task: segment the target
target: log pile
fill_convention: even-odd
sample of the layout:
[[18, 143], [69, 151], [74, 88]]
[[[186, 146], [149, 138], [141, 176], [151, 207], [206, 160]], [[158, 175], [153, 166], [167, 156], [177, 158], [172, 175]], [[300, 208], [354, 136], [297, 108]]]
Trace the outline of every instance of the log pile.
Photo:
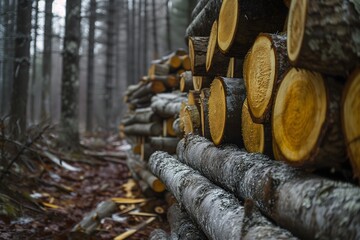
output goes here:
[[177, 145], [176, 157], [172, 156], [174, 150], [162, 148], [160, 141], [157, 148], [169, 153], [156, 152], [151, 155], [148, 167], [164, 184], [208, 238], [213, 239], [256, 238], [292, 238], [315, 239], [319, 238], [354, 239], [360, 238], [360, 189], [357, 181], [360, 177], [360, 42], [359, 34], [360, 18], [360, 4], [350, 0], [320, 1], [285, 1], [281, 0], [269, 1], [212, 0], [200, 1], [192, 13], [192, 21], [185, 34], [189, 49], [190, 69], [183, 73], [180, 80], [180, 91], [188, 95], [177, 105], [178, 117], [172, 125], [177, 137], [185, 136]]

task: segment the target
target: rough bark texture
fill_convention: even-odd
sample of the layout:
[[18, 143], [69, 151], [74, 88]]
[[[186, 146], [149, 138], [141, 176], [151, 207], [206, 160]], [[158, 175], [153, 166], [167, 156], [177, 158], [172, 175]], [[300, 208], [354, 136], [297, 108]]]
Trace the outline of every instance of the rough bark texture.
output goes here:
[[156, 175], [163, 181], [167, 188], [184, 207], [189, 215], [199, 226], [209, 239], [240, 239], [248, 234], [259, 234], [259, 232], [252, 232], [258, 230], [257, 226], [268, 226], [269, 233], [275, 239], [283, 238], [292, 239], [292, 235], [285, 230], [279, 229], [255, 211], [251, 213], [257, 216], [249, 218], [240, 202], [232, 195], [215, 185], [206, 178], [202, 176], [196, 171], [189, 167], [181, 163], [173, 157], [166, 153], [162, 152], [155, 152], [151, 157], [149, 161], [149, 166], [152, 172]]
[[[222, 51], [229, 56], [234, 57], [243, 58], [251, 47], [258, 34], [262, 32], [268, 32], [273, 33], [282, 31], [285, 20], [288, 10], [281, 0], [275, 0], [247, 1], [238, 0], [238, 18], [236, 24], [236, 29], [234, 35], [228, 37], [232, 40], [230, 46], [226, 49], [222, 48], [220, 43], [219, 45], [221, 50]], [[225, 13], [225, 18], [219, 17], [218, 24], [219, 24], [218, 41], [219, 43], [219, 35], [223, 34], [222, 32], [222, 28], [226, 27], [226, 23], [221, 21], [226, 18], [233, 18], [235, 14]]]
[[151, 108], [146, 108], [144, 109], [137, 109], [133, 114], [128, 117], [123, 119], [121, 123], [125, 126], [130, 125], [134, 123], [145, 123], [156, 122], [160, 122], [160, 118], [153, 112]]
[[272, 161], [264, 155], [244, 152], [232, 146], [215, 147], [213, 143], [199, 136], [190, 135], [179, 142], [177, 152], [179, 160], [198, 170], [212, 181], [232, 192], [238, 197], [242, 199], [250, 198], [263, 213], [272, 219], [279, 225], [289, 230], [294, 234], [304, 239], [356, 239], [360, 237], [360, 214], [360, 188], [351, 184], [334, 181], [308, 174], [277, 161]]
[[195, 76], [207, 76], [208, 74], [206, 70], [206, 59], [207, 49], [209, 38], [210, 37], [200, 37], [197, 36], [193, 37], [189, 37], [189, 54], [191, 63], [192, 63], [191, 67], [192, 75]]
[[208, 108], [208, 101], [210, 93], [210, 89], [209, 88], [205, 88], [201, 90], [200, 98], [201, 106], [201, 122], [202, 132], [202, 136], [208, 139], [211, 139], [210, 126], [209, 127]]
[[168, 210], [167, 215], [167, 219], [170, 224], [171, 232], [171, 239], [193, 240], [205, 240], [207, 239], [203, 232], [200, 230], [190, 218], [185, 210], [180, 208], [179, 204], [176, 203], [171, 206]]
[[166, 232], [161, 229], [156, 229], [152, 231], [149, 237], [149, 240], [169, 240], [170, 238], [170, 237]]
[[78, 110], [78, 97], [79, 75], [79, 52], [81, 36], [80, 35], [81, 31], [80, 27], [81, 11], [81, 0], [66, 0], [66, 15], [65, 32], [63, 56], [62, 84], [61, 105], [61, 120], [62, 128], [61, 144], [71, 149], [78, 145], [79, 141]]
[[95, 37], [95, 31], [96, 13], [96, 9], [97, 5], [96, 0], [91, 0], [89, 4], [89, 23], [88, 44], [88, 48], [87, 71], [87, 94], [86, 117], [86, 127], [87, 131], [92, 131], [93, 127], [93, 106], [94, 94], [93, 96], [94, 90], [94, 59]]
[[142, 124], [138, 123], [140, 124], [134, 124], [126, 126], [125, 125], [124, 132], [126, 135], [143, 136], [157, 136], [161, 134], [162, 132], [162, 125], [159, 123], [146, 123]]
[[[233, 143], [239, 146], [243, 146], [243, 144], [241, 132], [241, 128], [237, 128], [241, 123], [241, 111], [243, 103], [246, 97], [246, 91], [244, 81], [243, 79], [236, 79], [221, 77], [216, 78], [221, 80], [225, 95], [226, 108], [225, 119], [226, 117], [223, 133], [220, 143]], [[215, 115], [210, 117], [210, 114], [216, 114], [217, 111], [213, 109], [217, 108], [217, 104], [209, 104], [209, 122], [211, 134], [213, 140], [213, 132], [219, 131], [221, 129], [215, 129], [212, 120], [219, 118]], [[219, 97], [212, 95], [212, 88], [210, 88], [210, 92], [209, 101], [210, 103], [210, 98], [214, 97], [216, 100]]]
[[151, 137], [150, 140], [150, 144], [152, 148], [160, 151], [164, 151], [169, 153], [170, 154], [175, 154], [176, 152], [176, 148], [179, 141], [179, 139], [178, 138], [168, 137]]
[[[194, 8], [191, 13], [191, 20], [194, 20], [201, 11], [202, 11], [206, 4], [208, 4], [209, 0], [204, 0], [199, 0], [195, 7]], [[214, 1], [212, 0], [210, 0], [210, 1]]]
[[181, 74], [180, 85], [180, 91], [183, 92], [187, 92], [194, 89], [193, 82], [193, 78], [192, 73], [191, 71], [187, 71]]
[[15, 49], [14, 67], [13, 84], [13, 89], [11, 97], [10, 125], [11, 131], [16, 139], [21, 136], [19, 135], [25, 134], [26, 126], [26, 113], [28, 94], [28, 87], [30, 64], [30, 53], [31, 31], [31, 13], [32, 7], [31, 5], [32, 1], [28, 0], [19, 0], [16, 12], [18, 17], [16, 21], [16, 33], [14, 49]]
[[152, 98], [151, 108], [155, 113], [164, 118], [167, 118], [177, 116], [179, 113], [181, 105], [182, 102], [187, 100], [187, 99], [184, 95], [180, 95], [167, 93], [162, 93], [164, 94], [158, 94]]
[[173, 129], [176, 134], [177, 137], [182, 138], [184, 133], [180, 126], [181, 125], [180, 122], [181, 122], [179, 118], [177, 118], [173, 123]]
[[[306, 1], [307, 5], [306, 9], [305, 26], [292, 26], [297, 23], [290, 18], [287, 32], [296, 30], [295, 27], [304, 27], [303, 41], [299, 43], [301, 46], [300, 51], [296, 59], [290, 59], [293, 65], [297, 67], [313, 70], [327, 74], [340, 75], [346, 75], [360, 63], [360, 39], [359, 35], [360, 29], [360, 2], [352, 0], [338, 0], [334, 1]], [[304, 1], [292, 1], [290, 11], [297, 11], [297, 5]], [[288, 51], [294, 48], [292, 45], [288, 46]], [[291, 41], [299, 42], [301, 40], [289, 39]]]
[[191, 36], [192, 37], [196, 36], [198, 37], [209, 36], [213, 22], [216, 20], [220, 11], [221, 4], [221, 0], [213, 0], [208, 2], [191, 23], [186, 30], [186, 39]]

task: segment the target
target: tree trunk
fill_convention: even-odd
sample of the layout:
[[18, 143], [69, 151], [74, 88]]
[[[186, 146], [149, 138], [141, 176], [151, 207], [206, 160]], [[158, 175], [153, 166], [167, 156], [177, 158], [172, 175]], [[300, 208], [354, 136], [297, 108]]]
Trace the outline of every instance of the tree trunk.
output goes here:
[[142, 124], [140, 123], [136, 123], [138, 124], [134, 124], [126, 126], [125, 125], [124, 132], [125, 134], [131, 136], [157, 136], [161, 135], [162, 131], [162, 125], [158, 123], [146, 123]]
[[171, 235], [172, 239], [193, 240], [205, 240], [207, 239], [205, 235], [195, 224], [190, 218], [186, 211], [185, 210], [180, 208], [179, 204], [175, 203], [177, 204], [174, 204], [168, 209], [167, 214], [167, 219], [170, 225], [171, 231]]
[[150, 140], [150, 144], [152, 148], [160, 151], [164, 151], [169, 153], [170, 154], [175, 154], [176, 152], [177, 142], [178, 144], [179, 140], [178, 138], [170, 137], [151, 137]]
[[234, 79], [221, 77], [217, 77], [211, 85], [208, 103], [208, 113], [210, 130], [212, 139], [215, 144], [218, 145], [222, 143], [233, 143], [239, 146], [243, 146], [241, 131], [238, 126], [241, 122], [241, 111], [243, 103], [246, 97], [246, 91], [244, 81], [243, 79]]
[[11, 98], [10, 127], [12, 133], [15, 138], [19, 138], [20, 136], [25, 134], [26, 126], [26, 120], [27, 118], [26, 113], [28, 94], [28, 87], [30, 63], [30, 53], [31, 31], [31, 23], [32, 1], [28, 0], [19, 0], [17, 4], [17, 16], [16, 26], [15, 49], [14, 69], [15, 69], [13, 77], [13, 89]]
[[357, 68], [349, 77], [345, 86], [343, 93], [342, 99], [341, 116], [343, 131], [345, 139], [345, 144], [347, 147], [347, 152], [352, 164], [354, 176], [358, 178], [360, 177], [360, 125], [359, 127], [360, 120], [359, 109], [358, 111], [360, 105], [359, 101], [360, 91], [360, 68]]
[[[142, 75], [143, 74], [142, 65], [142, 39], [144, 39], [144, 36], [142, 36], [142, 27], [143, 29], [142, 15], [143, 1], [138, 1], [138, 7], [139, 5], [138, 12], [138, 30], [137, 47], [137, 51], [138, 49], [137, 56], [137, 60], [135, 64], [136, 64], [138, 71], [137, 69], [138, 74]], [[145, 69], [144, 70], [145, 72]]]
[[186, 30], [185, 36], [187, 40], [190, 37], [208, 37], [210, 34], [211, 28], [213, 23], [218, 17], [220, 10], [222, 0], [211, 0], [206, 4], [196, 17], [190, 24]]
[[138, 109], [132, 114], [127, 118], [125, 118], [120, 122], [125, 126], [127, 126], [136, 123], [145, 123], [156, 122], [160, 122], [161, 119], [155, 114], [151, 108], [146, 108], [144, 109]]
[[199, 171], [215, 183], [234, 193], [240, 199], [252, 199], [257, 207], [280, 226], [287, 229], [297, 236], [303, 239], [316, 239], [320, 236], [325, 239], [356, 239], [360, 237], [360, 217], [359, 213], [360, 209], [360, 188], [351, 184], [334, 181], [312, 175], [293, 168], [282, 162], [272, 161], [264, 155], [244, 152], [232, 146], [224, 146], [220, 149], [204, 138], [197, 136], [190, 135], [185, 139], [180, 141], [177, 150], [178, 159]]
[[194, 89], [193, 82], [193, 76], [191, 72], [192, 71], [187, 71], [181, 74], [180, 85], [180, 91], [183, 92], [187, 92]]
[[[201, 11], [202, 11], [206, 4], [208, 4], [209, 0], [204, 0], [199, 0], [195, 7], [194, 8], [191, 13], [191, 20], [194, 20]], [[214, 1], [212, 0], [210, 0], [210, 1]]]
[[343, 135], [341, 130], [340, 109], [340, 102], [342, 86], [333, 79], [324, 77], [317, 73], [304, 70], [299, 70], [292, 68], [285, 76], [280, 85], [274, 102], [273, 111], [272, 125], [274, 136], [274, 140], [279, 151], [280, 160], [284, 160], [296, 166], [313, 167], [326, 167], [330, 166], [335, 167], [346, 160], [346, 148]]
[[218, 45], [222, 52], [229, 56], [234, 57], [243, 58], [249, 50], [258, 34], [262, 32], [268, 32], [273, 33], [282, 31], [287, 13], [288, 10], [283, 3], [283, 0], [276, 0], [272, 1], [266, 0], [256, 1], [224, 0], [221, 8], [218, 20]]
[[157, 30], [156, 17], [157, 19], [156, 11], [156, 7], [155, 0], [152, 0], [152, 15], [153, 39], [153, 45], [154, 43], [153, 50], [153, 59], [157, 59], [158, 57], [159, 52], [158, 45], [157, 34]]
[[281, 35], [262, 33], [256, 39], [252, 48], [246, 56], [246, 65], [244, 65], [244, 79], [246, 83], [247, 94], [249, 110], [254, 122], [257, 123], [266, 123], [270, 121], [273, 102], [274, 97], [284, 76], [285, 72], [289, 70], [290, 66], [287, 54], [286, 45], [286, 35]]
[[209, 41], [209, 37], [189, 37], [189, 55], [191, 63], [191, 67], [192, 75], [195, 76], [207, 76], [211, 73], [208, 74], [206, 70], [206, 58], [208, 43]]
[[248, 152], [261, 153], [273, 158], [272, 140], [271, 123], [260, 124], [254, 123], [251, 117], [248, 106], [247, 98], [244, 102], [242, 109], [242, 117], [241, 126], [244, 145], [245, 148]]
[[115, 10], [116, 3], [115, 5], [115, 0], [109, 0], [107, 8], [107, 29], [106, 34], [107, 38], [106, 43], [106, 55], [105, 74], [105, 78], [104, 87], [105, 91], [104, 96], [104, 103], [105, 121], [105, 125], [108, 131], [112, 128], [113, 118], [113, 108], [112, 103], [114, 86], [113, 86], [114, 64], [113, 66], [114, 61], [115, 39], [115, 25], [114, 21], [116, 8]]
[[360, 44], [359, 37], [356, 33], [360, 31], [360, 10], [358, 1], [344, 0], [340, 0], [328, 2], [309, 1], [292, 1], [289, 12], [289, 17], [287, 30], [288, 36], [288, 52], [290, 61], [294, 66], [333, 75], [346, 75], [360, 63], [360, 52], [359, 54]]
[[37, 80], [37, 52], [37, 47], [38, 25], [39, 2], [40, 1], [36, 0], [35, 1], [35, 17], [34, 15], [35, 20], [34, 27], [33, 26], [34, 31], [33, 50], [32, 65], [32, 69], [31, 80], [29, 89], [30, 91], [30, 95], [28, 107], [30, 107], [27, 116], [32, 124], [33, 123], [35, 122], [35, 98], [36, 94], [35, 93], [35, 88]]
[[134, 74], [133, 67], [134, 65], [132, 61], [133, 53], [133, 43], [132, 34], [134, 26], [133, 25], [131, 14], [130, 5], [129, 7], [130, 0], [125, 0], [126, 16], [127, 21], [126, 34], [126, 43], [127, 49], [126, 47], [126, 52], [127, 58], [126, 56], [127, 70], [126, 68], [127, 85], [134, 84], [133, 78], [134, 80]]
[[43, 83], [42, 92], [42, 111], [41, 115], [43, 119], [51, 117], [50, 108], [50, 93], [49, 95], [51, 82], [52, 62], [52, 23], [53, 15], [52, 10], [53, 0], [45, 0], [45, 13], [44, 36], [44, 42], [43, 59], [42, 74], [43, 80], [42, 78]]
[[87, 105], [86, 110], [86, 127], [87, 131], [92, 131], [94, 126], [93, 121], [93, 114], [94, 86], [94, 58], [95, 38], [95, 34], [96, 12], [96, 8], [97, 4], [96, 0], [91, 0], [89, 4], [89, 23], [88, 44], [88, 48], [87, 71]]
[[205, 88], [201, 90], [200, 98], [201, 108], [201, 122], [202, 132], [202, 136], [208, 139], [211, 139], [210, 127], [209, 125], [208, 106], [208, 102], [210, 94], [210, 90], [209, 88]]
[[160, 229], [156, 229], [152, 231], [149, 237], [149, 240], [170, 240], [170, 237], [169, 236], [164, 230]]
[[206, 69], [207, 73], [208, 73], [215, 76], [226, 76], [230, 58], [224, 55], [220, 50], [217, 43], [218, 25], [216, 20], [215, 20], [212, 26], [212, 27], [208, 43], [206, 57]]
[[62, 126], [61, 133], [61, 143], [67, 150], [75, 150], [79, 145], [78, 107], [78, 95], [79, 75], [79, 51], [81, 39], [81, 30], [80, 26], [81, 12], [81, 0], [66, 0], [65, 34], [63, 52], [62, 86], [61, 105], [61, 122]]
[[172, 117], [179, 115], [180, 110], [182, 102], [186, 101], [186, 97], [168, 93], [163, 93], [165, 94], [158, 94], [152, 98], [151, 108], [152, 108], [154, 112], [163, 118], [167, 118]]
[[[264, 236], [271, 236], [275, 239], [279, 239], [284, 238], [289, 239], [293, 239], [290, 233], [275, 226], [258, 213], [254, 212], [247, 214], [245, 209], [234, 196], [210, 182], [207, 178], [201, 176], [198, 172], [183, 164], [168, 154], [163, 152], [156, 152], [151, 157], [149, 161], [149, 166], [152, 172], [160, 178], [164, 183], [169, 191], [171, 191], [178, 201], [186, 210], [190, 216], [199, 226], [209, 239], [240, 239], [254, 232], [257, 234], [267, 234]], [[259, 232], [257, 227], [265, 227], [266, 225], [268, 232]]]

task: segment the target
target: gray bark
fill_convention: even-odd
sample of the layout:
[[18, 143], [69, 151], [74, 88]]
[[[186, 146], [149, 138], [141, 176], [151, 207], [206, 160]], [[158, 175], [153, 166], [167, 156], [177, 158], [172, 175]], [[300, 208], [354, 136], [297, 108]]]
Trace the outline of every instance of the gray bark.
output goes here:
[[32, 1], [28, 0], [19, 0], [17, 4], [17, 16], [22, 16], [17, 18], [16, 25], [15, 50], [13, 85], [13, 89], [11, 97], [10, 128], [15, 138], [18, 138], [25, 133], [26, 127], [26, 112], [28, 95], [28, 88], [30, 64], [30, 53], [31, 31], [31, 23]]
[[[152, 172], [160, 178], [167, 188], [184, 207], [191, 218], [197, 223], [209, 239], [239, 239], [258, 230], [257, 227], [262, 226], [266, 226], [273, 239], [277, 239], [281, 238], [292, 239], [292, 235], [285, 230], [281, 230], [255, 211], [249, 214], [245, 212], [245, 209], [233, 195], [220, 188], [191, 168], [181, 163], [173, 157], [164, 152], [155, 152], [151, 157], [149, 161], [149, 166]], [[256, 215], [250, 217], [248, 215]], [[258, 232], [253, 233], [258, 235]]]
[[62, 88], [61, 101], [61, 126], [62, 124], [61, 142], [66, 149], [72, 150], [78, 147], [79, 141], [78, 111], [78, 96], [79, 74], [79, 52], [81, 36], [80, 20], [81, 18], [81, 0], [66, 0], [65, 35], [64, 41], [63, 54]]
[[96, 0], [91, 0], [89, 4], [89, 23], [88, 44], [88, 48], [87, 71], [87, 94], [86, 117], [86, 127], [87, 131], [91, 131], [93, 128], [93, 104], [94, 94], [93, 96], [94, 90], [94, 59], [95, 37], [95, 32], [96, 12], [96, 8], [97, 4]]
[[164, 93], [165, 94], [158, 94], [152, 98], [151, 108], [152, 108], [155, 113], [164, 118], [167, 118], [176, 116], [180, 113], [181, 104], [183, 101], [187, 101], [187, 99], [184, 95], [180, 95]]
[[198, 170], [212, 181], [233, 193], [240, 199], [252, 199], [259, 210], [272, 219], [280, 226], [286, 228], [299, 237], [305, 239], [358, 239], [360, 235], [360, 188], [351, 184], [333, 181], [306, 173], [291, 167], [282, 162], [272, 161], [265, 155], [245, 152], [233, 146], [225, 146], [218, 148], [211, 142], [202, 137], [190, 135], [186, 139], [179, 141], [177, 152], [179, 160]]
[[35, 88], [37, 80], [37, 66], [36, 62], [37, 58], [37, 46], [38, 26], [38, 17], [39, 9], [38, 5], [39, 1], [37, 0], [35, 2], [35, 23], [33, 28], [34, 30], [33, 50], [32, 67], [32, 72], [30, 86], [29, 91], [30, 89], [30, 97], [29, 101], [30, 111], [28, 115], [30, 122], [34, 122], [35, 120], [35, 95]]
[[136, 124], [125, 126], [124, 132], [126, 135], [137, 136], [159, 136], [162, 132], [162, 125], [159, 123], [147, 123], [143, 124], [139, 123], [140, 124]]

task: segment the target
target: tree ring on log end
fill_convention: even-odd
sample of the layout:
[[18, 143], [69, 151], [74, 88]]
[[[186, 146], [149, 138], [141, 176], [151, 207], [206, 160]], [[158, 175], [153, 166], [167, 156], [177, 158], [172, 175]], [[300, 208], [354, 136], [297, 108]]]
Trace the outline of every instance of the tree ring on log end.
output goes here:
[[288, 19], [287, 30], [288, 37], [287, 38], [287, 49], [289, 58], [291, 62], [296, 62], [297, 59], [301, 50], [304, 34], [306, 19], [306, 14], [307, 10], [308, 0], [298, 0], [296, 1], [292, 1], [289, 11], [289, 15]]
[[157, 180], [153, 181], [152, 186], [151, 186], [154, 191], [157, 192], [161, 192], [165, 191], [165, 186], [159, 179], [155, 179]]
[[256, 119], [261, 119], [264, 117], [264, 113], [270, 108], [269, 104], [273, 94], [273, 88], [275, 81], [276, 77], [276, 61], [275, 50], [272, 46], [271, 39], [261, 34], [256, 40], [254, 44], [250, 53], [247, 58], [247, 66], [244, 73], [246, 76], [245, 78], [247, 82], [246, 84], [248, 101], [248, 105], [252, 115]]
[[354, 174], [356, 177], [360, 177], [360, 97], [360, 68], [359, 68], [353, 72], [348, 79], [347, 83], [344, 89], [342, 103], [342, 116], [341, 116], [348, 154], [350, 158], [353, 169]]
[[191, 71], [194, 73], [195, 56], [194, 48], [194, 45], [192, 39], [193, 38], [189, 38], [188, 42], [189, 50], [189, 55], [190, 61]]
[[241, 123], [244, 146], [248, 152], [254, 152], [263, 153], [264, 151], [264, 126], [261, 124], [254, 123], [249, 112], [247, 100], [245, 100], [243, 104], [242, 111], [242, 125]]
[[211, 67], [214, 54], [215, 49], [217, 44], [217, 21], [214, 21], [210, 34], [209, 40], [207, 48], [206, 59], [206, 71], [209, 71]]
[[226, 123], [226, 118], [227, 110], [226, 97], [227, 95], [221, 78], [215, 78], [211, 85], [210, 90], [210, 94], [208, 102], [209, 115], [210, 131], [211, 137], [215, 145], [219, 145], [222, 141], [224, 136], [224, 132]]
[[297, 70], [293, 67], [285, 76], [279, 88], [274, 105], [272, 126], [274, 138], [281, 154], [286, 160], [293, 162], [301, 162], [308, 159], [318, 147], [326, 117], [327, 111], [327, 94], [323, 77], [319, 74], [304, 70]]
[[218, 21], [218, 33], [217, 35], [218, 45], [221, 51], [226, 52], [224, 53], [228, 52], [234, 41], [237, 30], [238, 20], [239, 16], [238, 9], [238, 0], [223, 0], [220, 11]]

